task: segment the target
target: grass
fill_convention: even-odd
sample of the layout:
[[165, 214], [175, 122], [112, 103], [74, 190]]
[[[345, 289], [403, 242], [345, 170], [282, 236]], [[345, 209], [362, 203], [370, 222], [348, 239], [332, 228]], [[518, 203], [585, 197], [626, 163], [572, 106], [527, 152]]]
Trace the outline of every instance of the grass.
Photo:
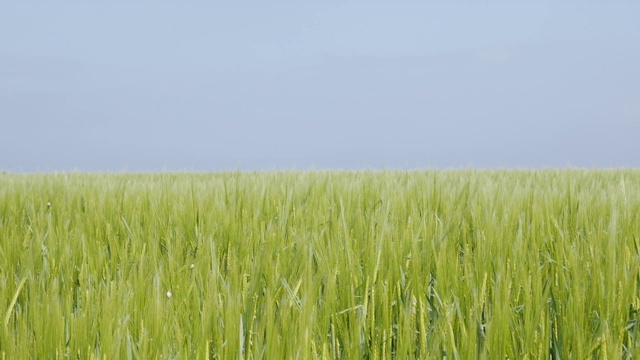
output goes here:
[[456, 359], [629, 358], [640, 353], [640, 170], [550, 170], [544, 171], [312, 172], [181, 174], [90, 174], [0, 175], [0, 355], [2, 359], [94, 358], [107, 359], [179, 358], [184, 359], [439, 358]]

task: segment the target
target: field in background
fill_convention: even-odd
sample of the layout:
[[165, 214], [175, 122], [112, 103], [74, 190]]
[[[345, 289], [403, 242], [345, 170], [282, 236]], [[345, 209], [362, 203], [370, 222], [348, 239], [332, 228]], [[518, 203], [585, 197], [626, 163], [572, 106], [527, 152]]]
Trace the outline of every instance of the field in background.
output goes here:
[[125, 359], [171, 358], [192, 359], [432, 358], [463, 359], [623, 358], [640, 354], [640, 171], [551, 171], [308, 172], [181, 174], [96, 174], [0, 175], [0, 359], [32, 358]]

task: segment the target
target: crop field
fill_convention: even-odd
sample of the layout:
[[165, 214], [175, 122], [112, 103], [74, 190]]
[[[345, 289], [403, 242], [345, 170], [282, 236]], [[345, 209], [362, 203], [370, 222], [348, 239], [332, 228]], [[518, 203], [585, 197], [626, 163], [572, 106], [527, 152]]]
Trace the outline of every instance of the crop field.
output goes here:
[[187, 174], [0, 174], [0, 359], [443, 359], [624, 359], [640, 356], [640, 170], [457, 170], [439, 171], [282, 172]]

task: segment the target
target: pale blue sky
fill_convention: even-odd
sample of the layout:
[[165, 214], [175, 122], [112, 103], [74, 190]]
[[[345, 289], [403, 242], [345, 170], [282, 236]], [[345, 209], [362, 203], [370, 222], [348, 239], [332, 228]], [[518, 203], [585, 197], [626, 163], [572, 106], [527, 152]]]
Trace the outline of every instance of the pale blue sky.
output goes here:
[[468, 1], [258, 1], [254, 2], [176, 1], [0, 1], [0, 171], [192, 171], [336, 168], [360, 169], [383, 168], [640, 167], [640, 1]]

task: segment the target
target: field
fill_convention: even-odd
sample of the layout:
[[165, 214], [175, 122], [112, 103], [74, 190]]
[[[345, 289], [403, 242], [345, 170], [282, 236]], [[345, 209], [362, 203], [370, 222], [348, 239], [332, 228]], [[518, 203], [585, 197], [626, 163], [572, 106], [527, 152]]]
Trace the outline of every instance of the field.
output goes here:
[[0, 359], [152, 359], [246, 359], [404, 359], [408, 358], [453, 359], [625, 359], [640, 353], [640, 171], [626, 170], [455, 171], [295, 172], [184, 174], [0, 174]]

